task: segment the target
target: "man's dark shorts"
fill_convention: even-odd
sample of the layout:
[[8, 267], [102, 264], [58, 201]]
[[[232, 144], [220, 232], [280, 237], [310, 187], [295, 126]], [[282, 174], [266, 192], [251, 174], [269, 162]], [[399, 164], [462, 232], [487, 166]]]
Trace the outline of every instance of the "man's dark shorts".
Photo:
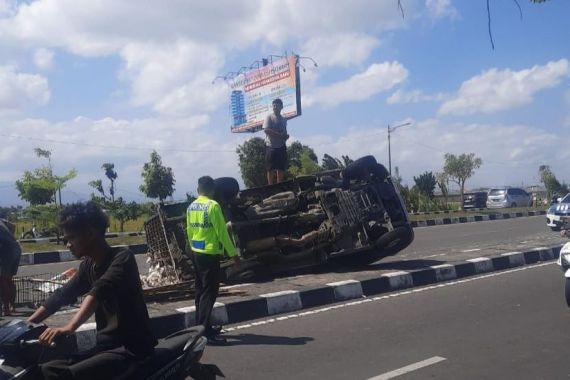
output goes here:
[[286, 170], [287, 166], [287, 153], [286, 146], [282, 146], [284, 147], [276, 148], [266, 147], [266, 152], [265, 161], [266, 169], [267, 171], [274, 170]]

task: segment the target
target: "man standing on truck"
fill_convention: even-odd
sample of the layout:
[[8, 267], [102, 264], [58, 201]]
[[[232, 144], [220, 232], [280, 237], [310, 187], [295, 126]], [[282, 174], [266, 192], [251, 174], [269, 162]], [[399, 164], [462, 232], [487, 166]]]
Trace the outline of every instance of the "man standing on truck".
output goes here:
[[220, 281], [220, 262], [225, 251], [229, 257], [233, 258], [236, 266], [240, 266], [240, 260], [226, 227], [226, 223], [220, 205], [213, 198], [215, 186], [213, 179], [207, 175], [198, 179], [198, 198], [189, 205], [187, 212], [187, 236], [192, 251], [191, 258], [195, 271], [195, 288], [196, 324], [205, 326], [205, 334], [210, 344], [223, 344], [227, 341], [218, 335], [222, 328], [214, 328], [211, 323], [211, 314], [218, 294]]
[[266, 154], [265, 159], [267, 180], [269, 185], [276, 183], [283, 182], [284, 178], [284, 173], [287, 167], [287, 159], [286, 140], [290, 137], [287, 133], [287, 120], [280, 114], [283, 107], [283, 103], [281, 99], [277, 98], [272, 101], [273, 114], [269, 114], [264, 121], [262, 128], [266, 135]]

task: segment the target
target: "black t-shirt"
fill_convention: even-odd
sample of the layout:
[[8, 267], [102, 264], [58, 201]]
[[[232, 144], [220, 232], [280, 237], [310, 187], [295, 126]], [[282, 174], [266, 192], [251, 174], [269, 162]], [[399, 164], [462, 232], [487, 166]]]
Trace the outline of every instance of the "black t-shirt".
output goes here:
[[148, 310], [145, 304], [137, 266], [134, 256], [130, 250], [126, 249], [108, 251], [104, 262], [99, 268], [93, 259], [87, 257], [82, 261], [76, 274], [61, 288], [48, 299], [44, 305], [50, 312], [54, 312], [63, 306], [74, 303], [79, 296], [86, 295], [91, 295], [97, 299], [98, 305], [95, 314], [97, 334], [97, 349], [109, 349], [124, 346], [136, 355], [145, 356], [151, 353], [157, 342], [150, 329]]

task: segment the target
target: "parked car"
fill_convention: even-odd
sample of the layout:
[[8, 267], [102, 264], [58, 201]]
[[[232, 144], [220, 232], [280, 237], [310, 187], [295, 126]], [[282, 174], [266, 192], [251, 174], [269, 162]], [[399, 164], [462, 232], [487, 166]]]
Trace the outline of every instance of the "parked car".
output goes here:
[[[242, 259], [240, 271], [236, 273], [228, 261], [222, 263], [225, 282], [239, 282], [259, 273], [266, 274], [334, 261], [351, 264], [366, 264], [400, 252], [412, 242], [414, 234], [405, 206], [385, 167], [377, 162], [373, 156], [365, 156], [355, 161], [343, 170], [334, 170], [303, 176], [277, 184], [240, 190], [237, 181], [229, 176], [215, 179], [216, 187], [214, 197], [221, 205], [228, 222], [228, 229]], [[183, 280], [188, 278], [189, 264], [178, 261], [184, 261], [185, 234], [185, 213], [189, 203], [181, 204], [159, 205], [157, 213], [144, 224], [151, 262], [171, 267], [173, 276]]]
[[465, 193], [463, 199], [463, 209], [485, 208], [487, 200], [487, 192], [481, 191], [475, 192]]
[[559, 198], [553, 203], [547, 211], [546, 218], [547, 222], [547, 226], [551, 228], [554, 231], [558, 231], [562, 225], [561, 217], [570, 217], [570, 193], [561, 199]]
[[487, 208], [527, 207], [532, 205], [532, 196], [522, 189], [514, 187], [507, 187], [503, 188], [494, 188], [489, 190], [486, 204]]

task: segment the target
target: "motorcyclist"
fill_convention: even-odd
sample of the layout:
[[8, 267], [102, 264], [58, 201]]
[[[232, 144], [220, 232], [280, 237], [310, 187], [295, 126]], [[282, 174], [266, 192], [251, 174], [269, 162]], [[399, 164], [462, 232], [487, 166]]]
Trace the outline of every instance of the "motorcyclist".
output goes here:
[[50, 345], [57, 336], [71, 334], [94, 314], [97, 330], [95, 347], [85, 352], [81, 352], [68, 359], [51, 361], [40, 366], [44, 379], [130, 379], [142, 362], [151, 355], [157, 342], [151, 332], [148, 313], [144, 299], [137, 266], [133, 253], [127, 249], [113, 250], [105, 240], [105, 232], [108, 225], [108, 218], [94, 202], [72, 204], [65, 207], [58, 216], [58, 225], [62, 229], [67, 247], [75, 257], [83, 259], [76, 274], [61, 288], [48, 299], [27, 321], [34, 323], [39, 323], [65, 305], [74, 303], [77, 297], [85, 296], [79, 309], [64, 327], [49, 327], [38, 337], [41, 344]]

